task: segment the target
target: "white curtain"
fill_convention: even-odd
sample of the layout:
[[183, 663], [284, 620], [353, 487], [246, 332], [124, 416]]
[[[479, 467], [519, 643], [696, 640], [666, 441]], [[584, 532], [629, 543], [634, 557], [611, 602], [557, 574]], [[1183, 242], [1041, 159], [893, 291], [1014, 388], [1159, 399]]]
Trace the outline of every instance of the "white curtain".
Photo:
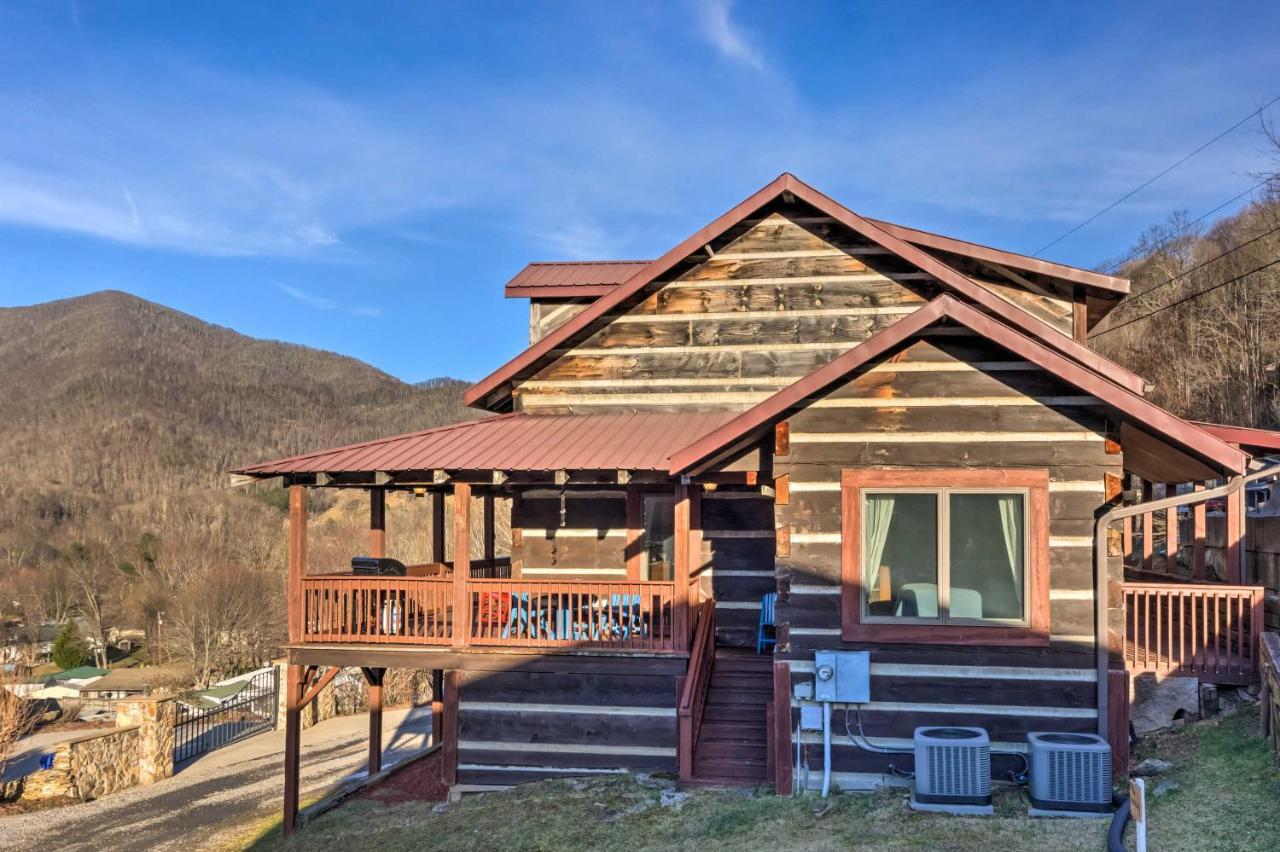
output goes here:
[[1013, 579], [1013, 586], [1018, 600], [1022, 600], [1023, 590], [1023, 573], [1021, 563], [1022, 547], [1021, 536], [1022, 538], [1021, 524], [1023, 516], [1021, 495], [1002, 495], [997, 499], [1002, 526], [1005, 549]]
[[866, 540], [864, 549], [866, 570], [866, 597], [870, 599], [878, 584], [881, 562], [885, 548], [894, 508], [894, 496], [890, 494], [873, 494], [866, 497], [864, 503]]

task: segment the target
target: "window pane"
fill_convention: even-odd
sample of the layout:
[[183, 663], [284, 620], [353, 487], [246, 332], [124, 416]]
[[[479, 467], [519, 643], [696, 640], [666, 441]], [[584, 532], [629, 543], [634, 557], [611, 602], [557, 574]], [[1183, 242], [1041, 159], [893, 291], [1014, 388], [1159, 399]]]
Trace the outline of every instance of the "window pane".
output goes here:
[[1022, 619], [1024, 612], [1024, 555], [1025, 551], [1024, 498], [1021, 494], [974, 494], [952, 493], [949, 499], [950, 523], [950, 618]]
[[938, 561], [937, 546], [938, 498], [935, 493], [866, 493], [863, 498], [862, 517], [863, 564], [868, 616], [937, 618]]
[[674, 578], [674, 496], [665, 494], [645, 494], [643, 498], [643, 553], [642, 562], [645, 572], [645, 578], [654, 581], [668, 581]]

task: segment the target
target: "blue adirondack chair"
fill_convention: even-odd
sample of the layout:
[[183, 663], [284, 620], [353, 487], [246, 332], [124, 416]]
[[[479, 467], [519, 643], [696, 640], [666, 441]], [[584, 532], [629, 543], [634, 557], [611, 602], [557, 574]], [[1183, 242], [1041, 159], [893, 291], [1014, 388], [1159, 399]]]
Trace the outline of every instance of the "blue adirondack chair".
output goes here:
[[775, 621], [775, 609], [777, 597], [777, 592], [771, 592], [762, 596], [757, 636], [756, 650], [757, 654], [761, 654], [768, 647], [776, 645], [776, 633], [772, 636], [766, 634], [766, 629], [774, 630], [776, 628]]
[[518, 636], [525, 636], [538, 639], [540, 633], [551, 634], [549, 627], [546, 622], [545, 613], [542, 609], [534, 606], [531, 602], [529, 592], [512, 595], [510, 613], [502, 634], [503, 638], [509, 638], [513, 631]]
[[633, 630], [640, 634], [643, 629], [640, 615], [641, 603], [640, 595], [626, 595], [612, 594], [610, 600], [610, 628], [614, 636], [625, 640], [629, 638]]

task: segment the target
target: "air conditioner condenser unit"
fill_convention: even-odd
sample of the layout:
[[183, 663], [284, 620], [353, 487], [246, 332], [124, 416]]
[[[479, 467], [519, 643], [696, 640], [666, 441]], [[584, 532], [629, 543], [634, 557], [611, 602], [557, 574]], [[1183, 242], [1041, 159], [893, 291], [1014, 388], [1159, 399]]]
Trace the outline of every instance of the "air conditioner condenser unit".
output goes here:
[[910, 806], [917, 810], [965, 814], [992, 814], [993, 810], [989, 736], [981, 727], [916, 727], [914, 735], [915, 774]]
[[1027, 735], [1029, 747], [1029, 790], [1032, 806], [1029, 813], [1040, 816], [1108, 816], [1112, 813], [1111, 750], [1107, 741], [1093, 734], [1032, 732]]

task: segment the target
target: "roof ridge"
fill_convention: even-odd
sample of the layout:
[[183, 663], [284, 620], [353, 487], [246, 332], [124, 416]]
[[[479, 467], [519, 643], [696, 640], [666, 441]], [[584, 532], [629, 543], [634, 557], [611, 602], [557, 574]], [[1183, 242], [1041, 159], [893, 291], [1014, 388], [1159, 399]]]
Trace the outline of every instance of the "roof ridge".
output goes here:
[[610, 259], [606, 260], [574, 260], [552, 261], [529, 261], [526, 266], [560, 266], [583, 265], [624, 265], [647, 264], [652, 262], [652, 259], [646, 260], [637, 259], [633, 260], [623, 259]]

